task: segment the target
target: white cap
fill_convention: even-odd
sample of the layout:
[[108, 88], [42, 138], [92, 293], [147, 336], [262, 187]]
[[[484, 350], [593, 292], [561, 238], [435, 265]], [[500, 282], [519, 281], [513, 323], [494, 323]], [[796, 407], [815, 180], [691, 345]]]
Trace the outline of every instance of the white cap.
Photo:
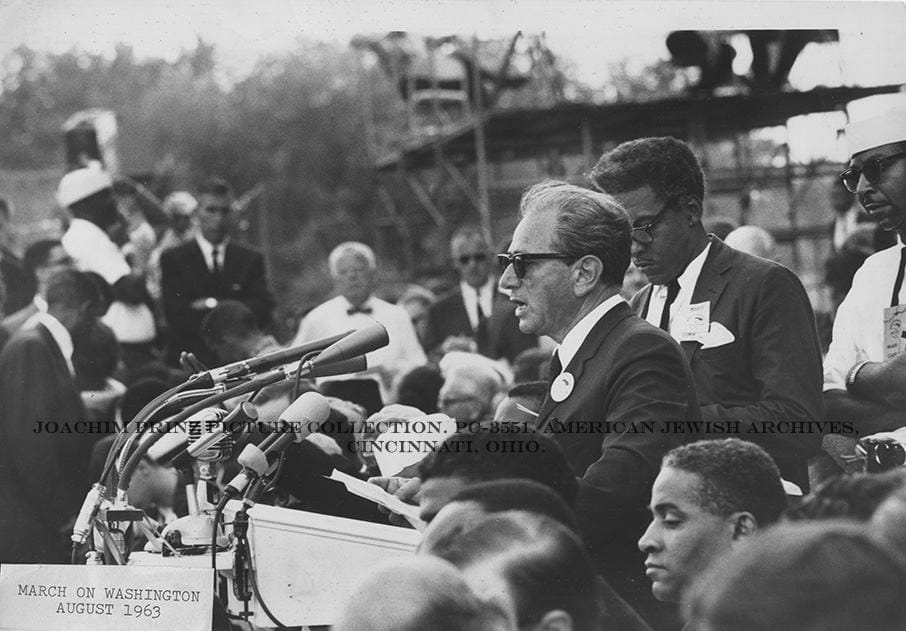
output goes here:
[[168, 195], [163, 203], [163, 209], [170, 217], [180, 215], [187, 216], [192, 214], [198, 204], [196, 198], [189, 193], [184, 191], [175, 191]]
[[850, 155], [891, 143], [906, 141], [906, 106], [900, 105], [882, 114], [849, 124], [845, 129], [848, 147]]
[[103, 168], [100, 163], [95, 161], [91, 163], [87, 167], [74, 170], [64, 175], [59, 184], [56, 196], [58, 203], [63, 207], [67, 207], [98, 192], [113, 186], [113, 181], [110, 175]]

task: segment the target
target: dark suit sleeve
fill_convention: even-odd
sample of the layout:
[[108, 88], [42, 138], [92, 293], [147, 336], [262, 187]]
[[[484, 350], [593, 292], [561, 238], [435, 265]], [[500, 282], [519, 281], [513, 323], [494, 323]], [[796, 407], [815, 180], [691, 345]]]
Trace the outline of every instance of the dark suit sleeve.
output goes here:
[[[740, 421], [743, 432], [764, 422], [779, 422], [823, 420], [822, 383], [823, 379], [820, 349], [814, 315], [807, 294], [796, 276], [790, 270], [773, 265], [757, 286], [746, 287], [741, 290], [756, 292], [748, 331], [744, 333], [749, 350], [748, 367], [755, 382], [762, 387], [757, 402], [748, 405], [710, 404], [702, 407], [703, 421]], [[750, 434], [758, 442], [770, 442], [774, 456], [807, 457], [818, 450], [817, 437], [788, 431], [776, 434]], [[803, 453], [804, 446], [811, 453]]]
[[613, 372], [615, 376], [606, 386], [608, 403], [601, 420], [646, 427], [644, 431], [619, 433], [612, 431], [604, 434], [600, 458], [588, 467], [582, 478], [585, 483], [610, 496], [630, 498], [637, 506], [639, 500], [645, 505], [662, 458], [665, 452], [684, 441], [683, 434], [668, 430], [668, 421], [684, 421], [698, 418], [696, 402], [689, 372], [680, 349], [669, 340], [654, 331], [630, 336], [616, 352], [618, 363]]
[[601, 454], [585, 471], [579, 481], [576, 505], [576, 515], [584, 539], [600, 570], [611, 584], [636, 606], [645, 609], [652, 606], [650, 586], [643, 573], [643, 557], [637, 548], [637, 542], [651, 518], [647, 510], [651, 487], [659, 469], [661, 459], [668, 450], [692, 439], [688, 434], [666, 426], [666, 421], [698, 420], [699, 411], [690, 374], [681, 350], [657, 330], [632, 336], [615, 353], [617, 360], [612, 373], [615, 377], [600, 386], [607, 391], [606, 402], [600, 412], [603, 421], [633, 423], [640, 431], [618, 433], [615, 425], [602, 439], [592, 435], [580, 436], [587, 441], [601, 440]]

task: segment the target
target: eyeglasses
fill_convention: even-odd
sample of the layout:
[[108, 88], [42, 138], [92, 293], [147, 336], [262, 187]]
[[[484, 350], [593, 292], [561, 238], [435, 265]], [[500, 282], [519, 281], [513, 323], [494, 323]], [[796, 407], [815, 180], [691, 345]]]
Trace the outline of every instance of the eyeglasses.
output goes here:
[[646, 245], [651, 243], [655, 240], [652, 232], [663, 215], [672, 204], [675, 198], [671, 198], [666, 201], [664, 205], [647, 224], [636, 227], [631, 227], [630, 237], [639, 244]]
[[860, 179], [864, 175], [867, 181], [876, 185], [882, 173], [886, 168], [885, 163], [906, 156], [906, 151], [883, 156], [879, 156], [871, 158], [865, 161], [861, 167], [850, 167], [842, 172], [839, 176], [848, 191], [852, 193], [856, 193]]
[[487, 259], [487, 254], [481, 253], [477, 253], [479, 254], [463, 255], [457, 258], [460, 265], [466, 266], [470, 261], [474, 261], [477, 263], [484, 263]]
[[571, 260], [575, 261], [577, 257], [558, 253], [502, 253], [497, 255], [497, 260], [502, 272], [512, 265], [517, 278], [521, 279], [525, 277], [527, 263], [533, 260], [549, 260], [554, 259]]

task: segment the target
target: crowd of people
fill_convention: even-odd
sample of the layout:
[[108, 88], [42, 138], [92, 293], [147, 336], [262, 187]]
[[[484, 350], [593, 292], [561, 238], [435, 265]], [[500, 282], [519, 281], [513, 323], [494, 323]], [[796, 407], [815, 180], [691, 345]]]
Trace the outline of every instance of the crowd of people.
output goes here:
[[[274, 304], [261, 253], [230, 238], [236, 203], [229, 183], [215, 178], [165, 199], [166, 224], [151, 227], [97, 163], [70, 172], [60, 181], [56, 197], [69, 218], [61, 239], [29, 243], [21, 260], [4, 250], [5, 317], [0, 330], [0, 504], [0, 562], [59, 562], [68, 558], [68, 529], [112, 439], [147, 402], [192, 372], [381, 323], [388, 331], [389, 344], [369, 354], [365, 371], [277, 384], [254, 396], [260, 418], [275, 420], [302, 390], [327, 395], [334, 424], [287, 449], [278, 486], [265, 499], [281, 506], [404, 525], [322, 475], [335, 468], [378, 485], [418, 508], [425, 527], [417, 556], [369, 571], [337, 621], [337, 630], [420, 629], [681, 629], [888, 629], [906, 626], [905, 475], [856, 473], [858, 438], [906, 426], [903, 339], [906, 250], [906, 110], [895, 110], [847, 127], [851, 158], [835, 196], [843, 200], [831, 236], [836, 257], [828, 270], [845, 277], [826, 357], [808, 294], [796, 274], [770, 258], [774, 245], [762, 230], [736, 230], [723, 241], [702, 220], [706, 191], [703, 170], [690, 145], [669, 137], [627, 141], [600, 156], [585, 185], [545, 181], [523, 192], [516, 227], [494, 275], [492, 243], [479, 226], [462, 226], [450, 238], [450, 255], [460, 281], [442, 297], [414, 285], [394, 303], [378, 297], [376, 254], [363, 242], [341, 242], [327, 257], [336, 296], [307, 312], [287, 346], [270, 334]], [[386, 458], [368, 449], [403, 422], [436, 413], [456, 423], [436, 444], [456, 446]], [[132, 503], [165, 522], [180, 512], [178, 475], [148, 458], [129, 491]], [[889, 245], [854, 265], [852, 241], [866, 238], [852, 204], [854, 194]], [[646, 281], [627, 296], [630, 262]]]

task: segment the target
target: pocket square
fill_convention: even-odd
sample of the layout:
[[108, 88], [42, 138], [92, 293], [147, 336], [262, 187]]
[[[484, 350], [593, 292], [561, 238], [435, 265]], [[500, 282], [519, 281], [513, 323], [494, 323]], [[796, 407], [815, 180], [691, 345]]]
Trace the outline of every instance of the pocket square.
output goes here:
[[725, 326], [718, 322], [711, 322], [708, 332], [701, 338], [702, 345], [701, 350], [723, 346], [731, 343], [735, 341], [735, 337]]

